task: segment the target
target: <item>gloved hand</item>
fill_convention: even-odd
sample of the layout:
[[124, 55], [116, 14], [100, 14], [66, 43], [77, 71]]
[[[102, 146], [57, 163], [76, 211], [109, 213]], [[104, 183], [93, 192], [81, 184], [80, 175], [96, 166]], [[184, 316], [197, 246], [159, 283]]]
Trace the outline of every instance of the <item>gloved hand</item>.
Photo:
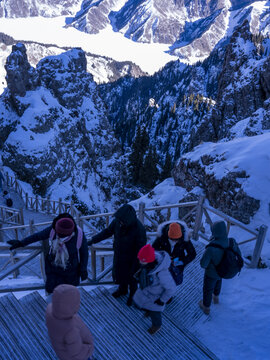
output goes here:
[[8, 250], [13, 250], [17, 248], [23, 247], [23, 245], [21, 241], [17, 240], [10, 240], [6, 242], [10, 245], [11, 245], [10, 249]]
[[164, 301], [163, 303], [160, 299], [157, 299], [154, 303], [158, 305], [163, 306], [164, 305]]
[[82, 271], [80, 275], [82, 281], [86, 280], [88, 277], [88, 272], [86, 271]]

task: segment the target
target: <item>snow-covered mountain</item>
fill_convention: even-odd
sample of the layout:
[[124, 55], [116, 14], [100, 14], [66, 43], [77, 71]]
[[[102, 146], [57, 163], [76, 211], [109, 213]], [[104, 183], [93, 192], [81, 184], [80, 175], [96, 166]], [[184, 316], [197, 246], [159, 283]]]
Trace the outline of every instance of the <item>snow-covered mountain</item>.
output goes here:
[[38, 16], [51, 17], [63, 15], [67, 16], [77, 11], [80, 4], [82, 0], [5, 0], [0, 2], [0, 17], [12, 18], [27, 17], [33, 17]]
[[[94, 81], [99, 84], [101, 83], [114, 81], [124, 76], [129, 75], [135, 78], [139, 76], [146, 75], [137, 65], [129, 61], [116, 61], [108, 57], [96, 55], [89, 53], [85, 53], [87, 61], [87, 72], [93, 75]], [[37, 63], [43, 58], [49, 56], [58, 55], [68, 50], [65, 46], [65, 48], [54, 45], [48, 45], [32, 41], [22, 41], [27, 49], [28, 60], [31, 66], [36, 67]], [[0, 46], [1, 50], [0, 61], [0, 95], [6, 86], [6, 79], [5, 81], [6, 72], [4, 66], [8, 57], [12, 50], [12, 45], [16, 44], [16, 42], [13, 38], [2, 33], [0, 33]]]
[[104, 0], [99, 2], [89, 1], [83, 1], [81, 9], [73, 19], [68, 19], [68, 24], [82, 31], [92, 34], [97, 33], [110, 25], [114, 31], [119, 32], [133, 41], [147, 43], [161, 43], [169, 45], [168, 52], [190, 63], [205, 59], [219, 42], [229, 37], [232, 33], [245, 19], [250, 22], [252, 33], [261, 33], [266, 34], [270, 30], [269, 1], [244, 1], [214, 0], [207, 1], [203, 0], [188, 1], [180, 0], [170, 0], [165, 2], [160, 0], [128, 1], [118, 0]]
[[4, 165], [9, 167], [19, 176], [20, 180], [30, 183], [37, 193], [51, 195], [55, 197], [60, 193], [68, 200], [74, 199], [77, 203], [84, 202], [92, 211], [105, 208], [124, 196], [122, 189], [125, 169], [122, 163], [121, 148], [112, 131], [108, 122], [104, 105], [98, 94], [96, 86], [91, 75], [86, 72], [86, 60], [84, 52], [79, 49], [74, 49], [57, 56], [46, 57], [38, 63], [36, 69], [30, 66], [27, 60], [26, 47], [19, 42], [13, 49], [7, 60], [6, 66], [8, 87], [0, 99], [0, 138], [2, 158]]

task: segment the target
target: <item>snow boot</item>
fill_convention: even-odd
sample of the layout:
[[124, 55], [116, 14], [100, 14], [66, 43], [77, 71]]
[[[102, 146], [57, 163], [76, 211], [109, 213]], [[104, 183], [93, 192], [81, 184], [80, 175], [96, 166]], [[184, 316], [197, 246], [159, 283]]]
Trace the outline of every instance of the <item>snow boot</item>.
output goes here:
[[216, 295], [213, 294], [212, 298], [213, 300], [214, 305], [215, 304], [219, 304], [219, 297], [220, 296]]
[[209, 315], [210, 313], [210, 307], [206, 307], [203, 303], [203, 300], [200, 300], [199, 302], [199, 306], [202, 310], [204, 313], [204, 314]]
[[147, 330], [150, 335], [153, 335], [160, 330], [161, 326], [152, 326]]

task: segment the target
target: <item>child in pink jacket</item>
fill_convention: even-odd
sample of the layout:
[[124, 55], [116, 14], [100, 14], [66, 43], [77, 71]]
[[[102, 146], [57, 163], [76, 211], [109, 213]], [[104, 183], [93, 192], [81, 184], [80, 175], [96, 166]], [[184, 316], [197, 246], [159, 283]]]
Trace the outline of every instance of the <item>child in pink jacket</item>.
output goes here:
[[61, 284], [54, 289], [52, 297], [52, 302], [47, 306], [46, 313], [46, 323], [52, 346], [60, 360], [84, 360], [91, 359], [94, 349], [93, 338], [91, 333], [81, 318], [77, 313], [80, 306], [80, 294], [78, 289], [72, 285], [65, 284]]

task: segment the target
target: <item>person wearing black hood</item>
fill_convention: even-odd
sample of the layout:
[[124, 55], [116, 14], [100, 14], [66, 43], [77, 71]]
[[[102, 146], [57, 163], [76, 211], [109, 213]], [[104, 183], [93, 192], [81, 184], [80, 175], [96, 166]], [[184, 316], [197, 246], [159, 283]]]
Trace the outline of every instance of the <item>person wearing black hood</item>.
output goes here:
[[112, 294], [115, 298], [128, 294], [128, 286], [129, 288], [129, 295], [127, 303], [128, 307], [132, 305], [132, 298], [137, 289], [137, 282], [134, 276], [135, 272], [139, 269], [139, 263], [137, 257], [138, 252], [146, 243], [146, 232], [144, 227], [137, 217], [135, 210], [131, 205], [125, 204], [116, 211], [114, 215], [114, 219], [106, 229], [92, 237], [88, 244], [90, 246], [108, 238], [114, 235], [113, 247], [114, 253], [112, 274], [114, 282], [119, 285], [118, 289]]
[[[229, 240], [227, 234], [227, 230], [226, 225], [224, 221], [217, 221], [212, 224], [211, 229], [212, 235], [210, 239], [210, 244], [217, 244], [223, 248], [219, 248], [212, 246], [207, 246], [205, 251], [200, 261], [201, 267], [205, 269], [203, 288], [203, 300], [199, 301], [199, 306], [206, 315], [210, 315], [210, 307], [213, 299], [214, 304], [219, 304], [219, 295], [221, 291], [222, 281], [221, 277], [217, 274], [216, 266], [220, 263], [224, 253], [224, 248], [229, 248]], [[233, 238], [233, 250], [241, 255], [241, 252], [235, 240]]]
[[88, 276], [87, 268], [88, 258], [88, 250], [86, 237], [71, 215], [67, 213], [63, 213], [55, 217], [51, 225], [42, 230], [31, 235], [21, 240], [10, 240], [6, 242], [10, 244], [10, 251], [40, 241], [49, 240], [49, 249], [45, 257], [45, 272], [46, 276], [45, 289], [48, 295], [52, 293], [55, 287], [61, 284], [68, 284], [76, 286], [80, 285], [80, 280], [86, 280]]

